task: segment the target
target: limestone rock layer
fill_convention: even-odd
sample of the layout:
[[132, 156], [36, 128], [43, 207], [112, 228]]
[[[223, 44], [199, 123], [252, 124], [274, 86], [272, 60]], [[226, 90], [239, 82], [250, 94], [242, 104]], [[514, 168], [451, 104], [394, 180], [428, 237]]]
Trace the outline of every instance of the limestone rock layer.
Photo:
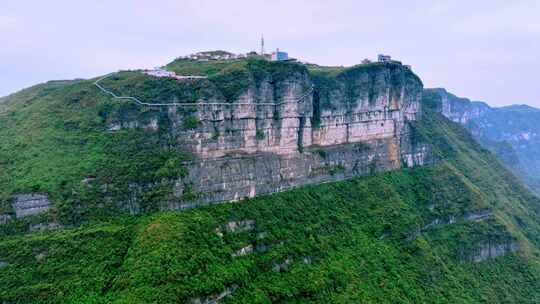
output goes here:
[[[174, 191], [176, 199], [167, 204], [164, 209], [192, 207], [202, 202], [237, 200], [263, 193], [271, 193], [306, 184], [331, 181], [388, 170], [425, 164], [430, 161], [429, 147], [416, 142], [410, 133], [410, 123], [420, 119], [421, 113], [422, 84], [419, 78], [408, 69], [398, 64], [373, 64], [367, 67], [359, 66], [348, 69], [327, 81], [326, 85], [318, 78], [310, 74], [307, 69], [297, 70], [278, 82], [268, 76], [256, 85], [252, 85], [230, 104], [211, 105], [200, 103], [193, 114], [199, 122], [197, 128], [186, 130], [175, 128], [179, 142], [196, 156], [196, 160], [188, 164], [188, 176], [176, 181]], [[175, 107], [169, 107], [168, 115], [178, 127], [182, 122], [182, 112]]]

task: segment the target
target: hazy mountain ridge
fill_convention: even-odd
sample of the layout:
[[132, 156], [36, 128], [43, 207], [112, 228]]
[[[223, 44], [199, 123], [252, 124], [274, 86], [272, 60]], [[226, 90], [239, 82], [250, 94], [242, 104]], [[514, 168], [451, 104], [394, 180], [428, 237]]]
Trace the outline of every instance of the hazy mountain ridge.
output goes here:
[[426, 89], [425, 98], [432, 98], [434, 93], [439, 96], [443, 104], [440, 110], [445, 116], [454, 121], [464, 124], [479, 141], [495, 153], [519, 176], [533, 189], [540, 194], [540, 148], [540, 109], [525, 105], [514, 105], [502, 107], [491, 107], [483, 102], [475, 102], [465, 98], [459, 98], [443, 89]]

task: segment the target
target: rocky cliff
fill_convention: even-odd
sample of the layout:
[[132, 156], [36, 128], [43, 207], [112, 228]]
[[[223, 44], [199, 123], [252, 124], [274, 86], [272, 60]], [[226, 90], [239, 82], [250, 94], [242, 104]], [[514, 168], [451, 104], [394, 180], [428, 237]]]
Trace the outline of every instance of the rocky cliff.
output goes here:
[[482, 117], [492, 109], [484, 102], [472, 101], [466, 98], [461, 98], [454, 95], [441, 88], [437, 88], [435, 89], [426, 89], [426, 95], [438, 95], [441, 101], [439, 110], [441, 113], [452, 121], [464, 124], [470, 121]]
[[[164, 208], [178, 208], [194, 206], [185, 200], [186, 188], [190, 201], [195, 196], [195, 203], [234, 200], [266, 193], [276, 192], [296, 186], [342, 179], [375, 172], [419, 165], [428, 162], [429, 147], [411, 141], [408, 123], [420, 118], [422, 83], [411, 71], [398, 64], [375, 64], [347, 69], [331, 79], [333, 87], [326, 87], [314, 82], [309, 70], [290, 62], [292, 72], [277, 80], [271, 74], [262, 76], [257, 84], [250, 85], [234, 100], [227, 104], [225, 100], [213, 99], [215, 104], [210, 105], [200, 102], [191, 114], [199, 121], [196, 128], [178, 131], [177, 140], [198, 158], [188, 165], [188, 175], [176, 181], [174, 190], [175, 200]], [[168, 114], [174, 124], [180, 124], [184, 117], [175, 112], [176, 108], [171, 107]], [[329, 100], [321, 100], [321, 95], [327, 96]]]
[[[291, 62], [272, 62], [254, 58], [219, 62], [200, 62], [182, 59], [167, 66], [179, 75], [203, 73], [209, 78], [173, 78], [149, 76], [137, 71], [120, 72], [103, 79], [98, 87], [91, 82], [54, 82], [46, 96], [59, 99], [61, 105], [55, 108], [69, 111], [42, 136], [53, 135], [55, 139], [82, 138], [53, 144], [58, 149], [65, 147], [64, 155], [70, 155], [83, 144], [87, 151], [79, 153], [84, 159], [70, 165], [73, 170], [44, 177], [48, 184], [44, 186], [36, 179], [13, 179], [7, 169], [4, 180], [7, 187], [0, 197], [2, 223], [17, 218], [19, 197], [31, 197], [33, 193], [48, 195], [46, 209], [40, 200], [30, 200], [24, 205], [33, 215], [48, 214], [48, 218], [30, 221], [29, 227], [60, 227], [65, 224], [76, 224], [83, 219], [124, 211], [135, 213], [194, 207], [200, 204], [237, 200], [280, 191], [303, 185], [333, 181], [390, 170], [427, 164], [432, 161], [430, 147], [417, 140], [410, 125], [421, 118], [422, 82], [411, 70], [396, 62], [363, 64], [348, 68], [330, 68]], [[50, 158], [39, 167], [30, 164], [26, 171], [44, 170], [60, 152], [49, 151], [49, 145], [44, 147]], [[23, 158], [13, 154], [13, 172], [40, 153]], [[130, 99], [113, 99], [102, 88], [119, 96], [134, 96], [148, 104], [140, 105]], [[66, 159], [59, 159], [49, 172], [56, 172], [67, 166]], [[30, 90], [21, 95], [28, 94], [30, 104], [35, 96]]]
[[[540, 244], [540, 199], [526, 191], [493, 155], [477, 144], [464, 128], [425, 108], [421, 120], [411, 124], [417, 139], [429, 144], [438, 161], [433, 164], [342, 181], [306, 186], [266, 196], [259, 196], [237, 204], [221, 204], [175, 212], [163, 212], [133, 216], [113, 216], [70, 229], [37, 234], [0, 237], [0, 287], [0, 302], [17, 303], [228, 303], [315, 303], [394, 303], [398, 300], [407, 303], [538, 303], [540, 274], [537, 252]], [[141, 181], [152, 169], [148, 165], [163, 147], [139, 159], [137, 151], [152, 148], [120, 137], [137, 129], [122, 129], [108, 133], [104, 127], [100, 134], [122, 139], [117, 145], [127, 142], [136, 146], [121, 163], [134, 168]], [[121, 179], [117, 178], [105, 187], [96, 183], [106, 178], [96, 175], [93, 180], [86, 178], [83, 186], [111, 193]], [[116, 150], [110, 147], [107, 165], [115, 167]], [[45, 197], [19, 196], [20, 203], [39, 199], [45, 203]], [[156, 202], [159, 198], [155, 190], [149, 189], [142, 193]], [[145, 139], [160, 131], [144, 130]], [[337, 149], [358, 143], [328, 146]], [[260, 170], [257, 159], [250, 172]], [[158, 122], [160, 129], [167, 120], [161, 118]], [[110, 210], [96, 205], [93, 210]], [[326, 102], [322, 93], [321, 104]]]
[[[134, 96], [151, 105], [144, 105], [100, 91], [92, 80], [46, 83], [7, 97], [0, 114], [0, 287], [0, 303], [203, 303], [226, 302], [245, 303], [395, 303], [539, 303], [540, 199], [531, 193], [461, 126], [420, 103], [422, 83], [411, 71], [396, 63], [362, 65], [346, 69], [253, 60], [204, 62], [184, 60], [168, 66], [179, 75], [208, 75], [203, 79], [156, 78], [137, 71], [115, 73], [100, 83], [117, 96]], [[207, 203], [254, 197], [237, 204], [218, 204], [176, 212], [151, 212], [164, 209], [185, 208]], [[21, 234], [29, 231], [58, 230], [34, 234]], [[370, 176], [326, 183], [365, 174]], [[130, 216], [125, 211], [147, 214]], [[430, 163], [412, 168], [394, 169]]]
[[424, 100], [437, 100], [437, 105], [435, 105], [442, 114], [453, 121], [463, 124], [484, 146], [493, 152], [534, 190], [540, 194], [540, 160], [537, 156], [540, 151], [540, 128], [538, 124], [540, 117], [540, 110], [524, 105], [517, 105], [505, 107], [491, 107], [483, 102], [477, 102], [455, 96], [444, 89], [425, 89]]

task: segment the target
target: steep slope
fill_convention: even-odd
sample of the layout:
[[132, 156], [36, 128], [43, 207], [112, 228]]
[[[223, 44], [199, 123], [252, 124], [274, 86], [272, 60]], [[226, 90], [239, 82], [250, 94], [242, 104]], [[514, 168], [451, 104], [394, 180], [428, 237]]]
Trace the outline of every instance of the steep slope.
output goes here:
[[[422, 98], [422, 82], [410, 70], [398, 63], [357, 65], [346, 69], [249, 59], [212, 61], [176, 60], [166, 67], [180, 75], [204, 75], [204, 79], [155, 78], [138, 71], [122, 71], [104, 79], [99, 83], [116, 94], [172, 105], [151, 107], [112, 98], [93, 85], [96, 79], [48, 82], [4, 98], [0, 106], [0, 302], [11, 303], [336, 303], [539, 303], [540, 202], [489, 151], [481, 147], [464, 128], [439, 114], [444, 104], [438, 98]], [[241, 203], [212, 205], [206, 203], [244, 198]]]
[[[307, 184], [333, 181], [383, 171], [426, 164], [431, 161], [429, 147], [419, 142], [410, 144], [410, 123], [420, 118], [422, 83], [414, 73], [398, 63], [379, 63], [354, 66], [329, 75], [322, 75], [309, 66], [293, 62], [272, 62], [255, 58], [215, 61], [176, 60], [167, 66], [179, 75], [204, 75], [208, 78], [154, 77], [139, 71], [122, 71], [99, 79], [99, 87], [94, 84], [98, 79], [50, 82], [27, 89], [6, 98], [6, 107], [0, 114], [0, 149], [0, 235], [73, 226], [94, 219], [104, 219], [126, 213], [134, 214], [193, 207], [203, 204], [235, 200], [262, 194], [277, 192]], [[145, 102], [144, 106], [132, 100], [113, 96], [131, 96]]]
[[[100, 177], [105, 185], [110, 180], [108, 195], [112, 198], [118, 193], [123, 196], [128, 193], [129, 181], [149, 181], [160, 175], [173, 176], [180, 173], [181, 167], [169, 169], [168, 164], [178, 162], [184, 155], [170, 149], [161, 149], [168, 142], [164, 132], [156, 132], [154, 136], [148, 136], [142, 131], [121, 132], [112, 136], [106, 132], [107, 114], [132, 115], [146, 112], [129, 103], [112, 103], [110, 99], [96, 91], [91, 81], [51, 82], [28, 89], [6, 98], [6, 110], [0, 113], [0, 121], [4, 127], [0, 129], [0, 185], [0, 212], [9, 223], [0, 232], [5, 233], [26, 230], [29, 224], [31, 229], [39, 229], [41, 223], [51, 223], [71, 225], [89, 218], [107, 217], [118, 213], [118, 207], [110, 201], [103, 200], [95, 188], [85, 186]], [[19, 221], [9, 221], [18, 216], [17, 199], [12, 198], [19, 193], [34, 193], [48, 196], [46, 207], [49, 212], [23, 218]], [[19, 205], [23, 210], [26, 202], [22, 200]], [[33, 208], [27, 208], [31, 216]]]
[[471, 133], [486, 147], [496, 154], [514, 173], [522, 178], [527, 185], [537, 193], [540, 193], [540, 160], [538, 156], [540, 152], [540, 127], [538, 123], [540, 119], [540, 110], [526, 105], [517, 105], [495, 108], [481, 102], [472, 102], [466, 98], [459, 98], [443, 89], [425, 89], [425, 98], [433, 98], [441, 101], [441, 112], [451, 120], [464, 124]]
[[214, 205], [180, 212], [167, 212], [136, 217], [129, 216], [103, 223], [87, 224], [76, 229], [2, 238], [0, 242], [0, 299], [8, 302], [31, 303], [149, 303], [207, 303], [212, 300], [224, 303], [259, 303], [282, 302], [339, 303], [362, 302], [393, 303], [537, 303], [539, 299], [540, 268], [538, 250], [540, 244], [539, 199], [526, 190], [498, 161], [493, 155], [475, 142], [466, 130], [426, 107], [422, 120], [413, 126], [412, 139], [431, 143], [439, 161], [430, 166], [406, 169], [315, 186], [307, 186], [286, 192], [249, 199], [239, 204]]

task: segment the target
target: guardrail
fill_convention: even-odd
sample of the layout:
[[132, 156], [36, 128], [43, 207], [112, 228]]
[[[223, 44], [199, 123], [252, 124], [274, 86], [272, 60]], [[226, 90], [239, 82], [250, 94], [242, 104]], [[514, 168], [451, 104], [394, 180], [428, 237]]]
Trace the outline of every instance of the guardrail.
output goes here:
[[199, 105], [207, 106], [221, 105], [230, 106], [244, 105], [261, 106], [276, 106], [289, 103], [302, 103], [304, 99], [310, 95], [314, 90], [313, 84], [304, 94], [297, 98], [286, 98], [283, 100], [293, 100], [291, 101], [284, 101], [277, 103], [238, 103], [216, 102], [212, 103], [198, 102], [189, 102], [179, 103], [175, 102], [171, 103], [151, 103], [142, 101], [136, 97], [130, 96], [118, 96], [113, 92], [103, 87], [100, 82], [112, 76], [117, 73], [111, 73], [102, 77], [94, 82], [94, 85], [98, 88], [103, 92], [111, 96], [115, 99], [124, 100], [130, 100], [140, 105], [145, 106], [155, 107], [184, 106], [201, 106]]

